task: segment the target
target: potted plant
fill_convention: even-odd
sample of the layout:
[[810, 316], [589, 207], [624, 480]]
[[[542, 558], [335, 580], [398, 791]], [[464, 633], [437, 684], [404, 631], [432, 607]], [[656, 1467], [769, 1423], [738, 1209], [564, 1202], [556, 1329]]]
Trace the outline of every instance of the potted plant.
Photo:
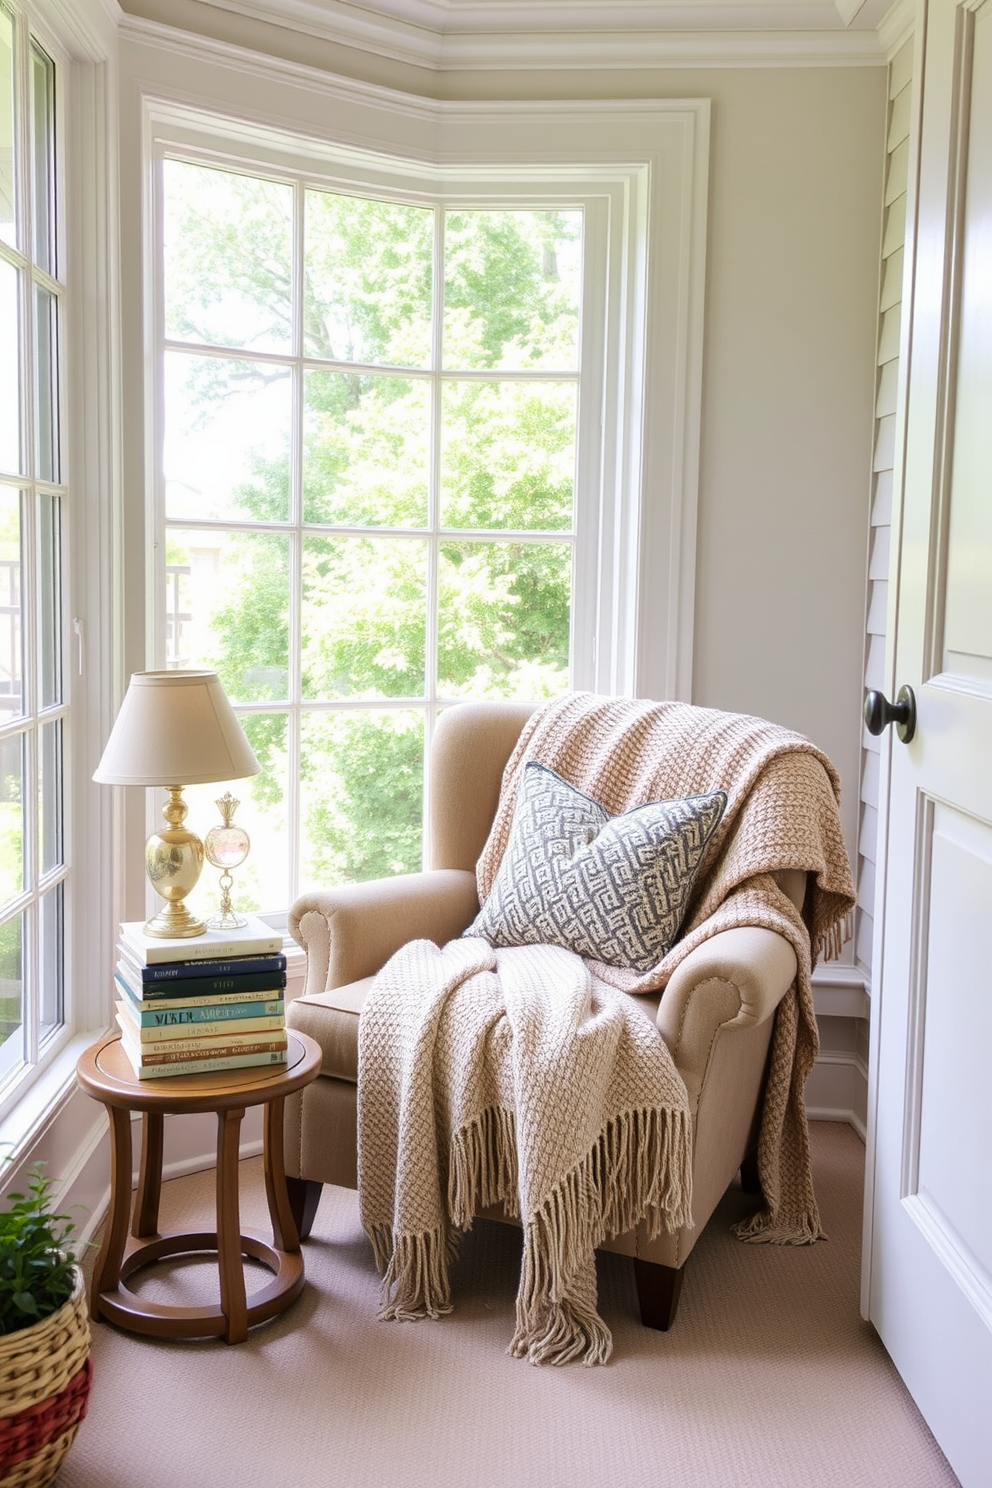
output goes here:
[[54, 1479], [85, 1415], [91, 1379], [90, 1335], [83, 1277], [69, 1244], [76, 1226], [68, 1216], [54, 1211], [51, 1181], [38, 1165], [32, 1171], [26, 1193], [10, 1192], [0, 1213], [0, 1488], [43, 1488]]

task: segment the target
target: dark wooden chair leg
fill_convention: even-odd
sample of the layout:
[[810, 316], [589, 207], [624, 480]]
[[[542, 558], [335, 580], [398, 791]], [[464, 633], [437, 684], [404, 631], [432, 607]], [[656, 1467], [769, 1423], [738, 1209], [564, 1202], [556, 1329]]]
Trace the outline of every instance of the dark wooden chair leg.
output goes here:
[[287, 1176], [286, 1183], [290, 1207], [297, 1229], [300, 1240], [306, 1239], [310, 1234], [315, 1219], [323, 1185], [319, 1181]]
[[642, 1324], [647, 1327], [662, 1331], [668, 1331], [675, 1319], [684, 1276], [684, 1267], [675, 1268], [634, 1257], [634, 1267]]
[[743, 1161], [740, 1168], [740, 1177], [741, 1187], [744, 1193], [755, 1196], [761, 1196], [762, 1192], [756, 1153], [750, 1153]]

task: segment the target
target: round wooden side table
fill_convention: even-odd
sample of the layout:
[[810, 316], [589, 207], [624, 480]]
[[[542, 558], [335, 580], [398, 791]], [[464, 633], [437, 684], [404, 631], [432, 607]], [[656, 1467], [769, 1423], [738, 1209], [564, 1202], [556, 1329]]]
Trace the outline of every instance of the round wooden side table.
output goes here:
[[[246, 1339], [248, 1327], [282, 1313], [296, 1298], [304, 1285], [304, 1267], [298, 1232], [288, 1201], [283, 1151], [284, 1099], [304, 1087], [320, 1073], [320, 1045], [300, 1032], [288, 1031], [288, 1060], [284, 1065], [139, 1081], [116, 1035], [108, 1036], [85, 1051], [76, 1066], [80, 1088], [106, 1106], [110, 1120], [112, 1169], [110, 1209], [92, 1279], [89, 1309], [94, 1320], [105, 1319], [125, 1329], [157, 1338], [185, 1339], [218, 1336], [231, 1345]], [[158, 1234], [158, 1215], [162, 1176], [164, 1116], [191, 1113], [216, 1113], [218, 1121], [215, 1232]], [[144, 1300], [125, 1285], [133, 1272], [169, 1257], [201, 1252], [217, 1254], [220, 1289], [219, 1306], [181, 1307]], [[271, 1246], [257, 1234], [241, 1233], [238, 1186], [239, 1134], [246, 1108], [264, 1105], [264, 1177], [273, 1237]], [[256, 1259], [273, 1272], [273, 1279], [247, 1303], [242, 1255]], [[142, 1151], [130, 1233], [132, 1161], [131, 1112], [143, 1112]]]

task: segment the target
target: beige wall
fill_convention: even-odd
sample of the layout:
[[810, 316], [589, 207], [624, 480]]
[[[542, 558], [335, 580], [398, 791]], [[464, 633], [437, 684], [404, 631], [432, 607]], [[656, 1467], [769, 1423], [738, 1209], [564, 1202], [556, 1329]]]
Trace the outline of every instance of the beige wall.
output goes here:
[[[517, 73], [512, 78], [513, 96], [708, 97], [713, 101], [696, 588], [693, 700], [703, 705], [752, 712], [805, 732], [827, 751], [842, 774], [845, 829], [853, 862], [856, 858], [867, 547], [871, 483], [875, 357], [887, 87], [884, 67], [553, 74]], [[499, 96], [493, 74], [447, 75], [445, 93], [463, 87]]]
[[884, 71], [734, 73], [715, 92], [710, 210], [695, 633], [694, 701], [757, 713], [807, 733], [835, 759], [845, 785], [845, 826], [853, 860], [856, 843], [862, 665], [886, 88]]
[[186, 0], [125, 0], [125, 9], [155, 20], [207, 29], [211, 35], [392, 87], [450, 99], [706, 97], [713, 101], [694, 659], [694, 701], [763, 715], [810, 735], [835, 760], [845, 785], [844, 817], [853, 861], [856, 854], [864, 621], [887, 82], [885, 67], [581, 71], [433, 72], [310, 39]]

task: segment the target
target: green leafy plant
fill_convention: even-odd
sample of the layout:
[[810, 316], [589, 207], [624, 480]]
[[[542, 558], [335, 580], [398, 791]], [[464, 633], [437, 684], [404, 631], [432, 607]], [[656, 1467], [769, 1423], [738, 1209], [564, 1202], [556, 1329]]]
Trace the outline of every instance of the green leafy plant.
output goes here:
[[0, 1211], [0, 1335], [8, 1334], [40, 1321], [57, 1311], [72, 1295], [75, 1282], [74, 1256], [68, 1244], [76, 1226], [68, 1215], [55, 1212], [52, 1199], [53, 1180], [44, 1174], [43, 1165], [39, 1164], [32, 1169], [27, 1193], [11, 1192], [7, 1197], [7, 1207]]

